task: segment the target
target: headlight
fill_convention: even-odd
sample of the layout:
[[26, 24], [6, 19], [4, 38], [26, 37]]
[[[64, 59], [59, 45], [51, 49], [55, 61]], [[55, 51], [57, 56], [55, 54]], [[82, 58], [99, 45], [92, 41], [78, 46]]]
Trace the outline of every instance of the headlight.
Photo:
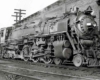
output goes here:
[[88, 26], [89, 26], [93, 25], [90, 23], [85, 24]]

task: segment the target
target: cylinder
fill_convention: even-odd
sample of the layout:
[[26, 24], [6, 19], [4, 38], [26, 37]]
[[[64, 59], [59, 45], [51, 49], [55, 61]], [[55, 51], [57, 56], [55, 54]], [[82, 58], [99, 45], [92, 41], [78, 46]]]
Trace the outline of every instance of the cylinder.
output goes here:
[[69, 59], [72, 55], [72, 50], [69, 48], [64, 48], [62, 53], [64, 58]]
[[64, 47], [66, 47], [66, 48], [70, 46], [70, 42], [67, 40], [65, 40], [64, 43]]
[[81, 44], [86, 45], [92, 45], [93, 43], [93, 41], [91, 40], [80, 40]]
[[56, 41], [53, 43], [54, 47], [54, 53], [55, 57], [60, 58], [64, 58], [69, 59], [70, 58], [72, 54], [72, 50], [70, 48], [65, 48], [68, 47], [70, 46], [70, 44], [66, 44], [66, 46], [64, 49], [62, 46], [64, 45], [64, 41]]

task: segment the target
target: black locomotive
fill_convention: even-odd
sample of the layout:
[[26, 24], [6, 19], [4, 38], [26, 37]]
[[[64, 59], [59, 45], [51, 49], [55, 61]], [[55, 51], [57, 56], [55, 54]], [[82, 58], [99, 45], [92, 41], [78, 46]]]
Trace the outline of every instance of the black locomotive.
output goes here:
[[1, 46], [1, 57], [6, 58], [14, 58], [12, 59], [18, 58], [22, 59], [26, 61], [30, 60], [36, 63], [37, 62], [43, 62], [46, 64], [54, 63], [58, 65], [63, 63], [66, 62], [73, 62], [73, 64], [77, 67], [81, 66], [82, 65], [91, 65], [95, 66], [96, 65], [100, 65], [100, 58], [99, 43], [98, 28], [95, 19], [96, 16], [92, 15], [92, 11], [88, 9], [81, 11], [78, 9], [74, 12], [72, 12], [70, 11], [63, 14], [59, 17], [49, 17], [42, 19], [34, 21], [34, 25], [32, 27], [26, 26], [28, 25], [24, 26], [15, 28], [11, 27], [1, 29], [1, 40], [0, 38], [1, 43], [0, 48]]

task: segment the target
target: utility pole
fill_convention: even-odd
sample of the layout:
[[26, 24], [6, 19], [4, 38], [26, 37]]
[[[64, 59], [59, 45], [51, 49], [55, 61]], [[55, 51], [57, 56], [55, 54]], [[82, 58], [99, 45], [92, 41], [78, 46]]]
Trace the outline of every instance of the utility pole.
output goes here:
[[19, 21], [18, 18], [19, 17], [17, 12], [13, 12], [15, 13], [15, 15], [11, 15], [17, 19], [13, 20], [17, 23]]
[[16, 24], [19, 20], [20, 22], [22, 18], [22, 14], [27, 14], [22, 12], [27, 10], [19, 9], [13, 9], [16, 11], [14, 13], [16, 14], [11, 16], [16, 17], [16, 20], [13, 21], [16, 21]]

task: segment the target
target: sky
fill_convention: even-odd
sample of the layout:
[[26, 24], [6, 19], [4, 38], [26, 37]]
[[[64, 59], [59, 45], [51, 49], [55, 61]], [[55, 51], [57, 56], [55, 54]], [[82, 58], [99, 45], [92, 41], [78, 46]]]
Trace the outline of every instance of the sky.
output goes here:
[[57, 1], [58, 0], [1, 0], [0, 3], [0, 28], [7, 27], [8, 27], [12, 26], [15, 22], [14, 23], [15, 17], [12, 17], [12, 15], [16, 15], [14, 13], [14, 9], [22, 9], [26, 10], [26, 15], [23, 15], [23, 19], [24, 18], [40, 10], [53, 3]]

